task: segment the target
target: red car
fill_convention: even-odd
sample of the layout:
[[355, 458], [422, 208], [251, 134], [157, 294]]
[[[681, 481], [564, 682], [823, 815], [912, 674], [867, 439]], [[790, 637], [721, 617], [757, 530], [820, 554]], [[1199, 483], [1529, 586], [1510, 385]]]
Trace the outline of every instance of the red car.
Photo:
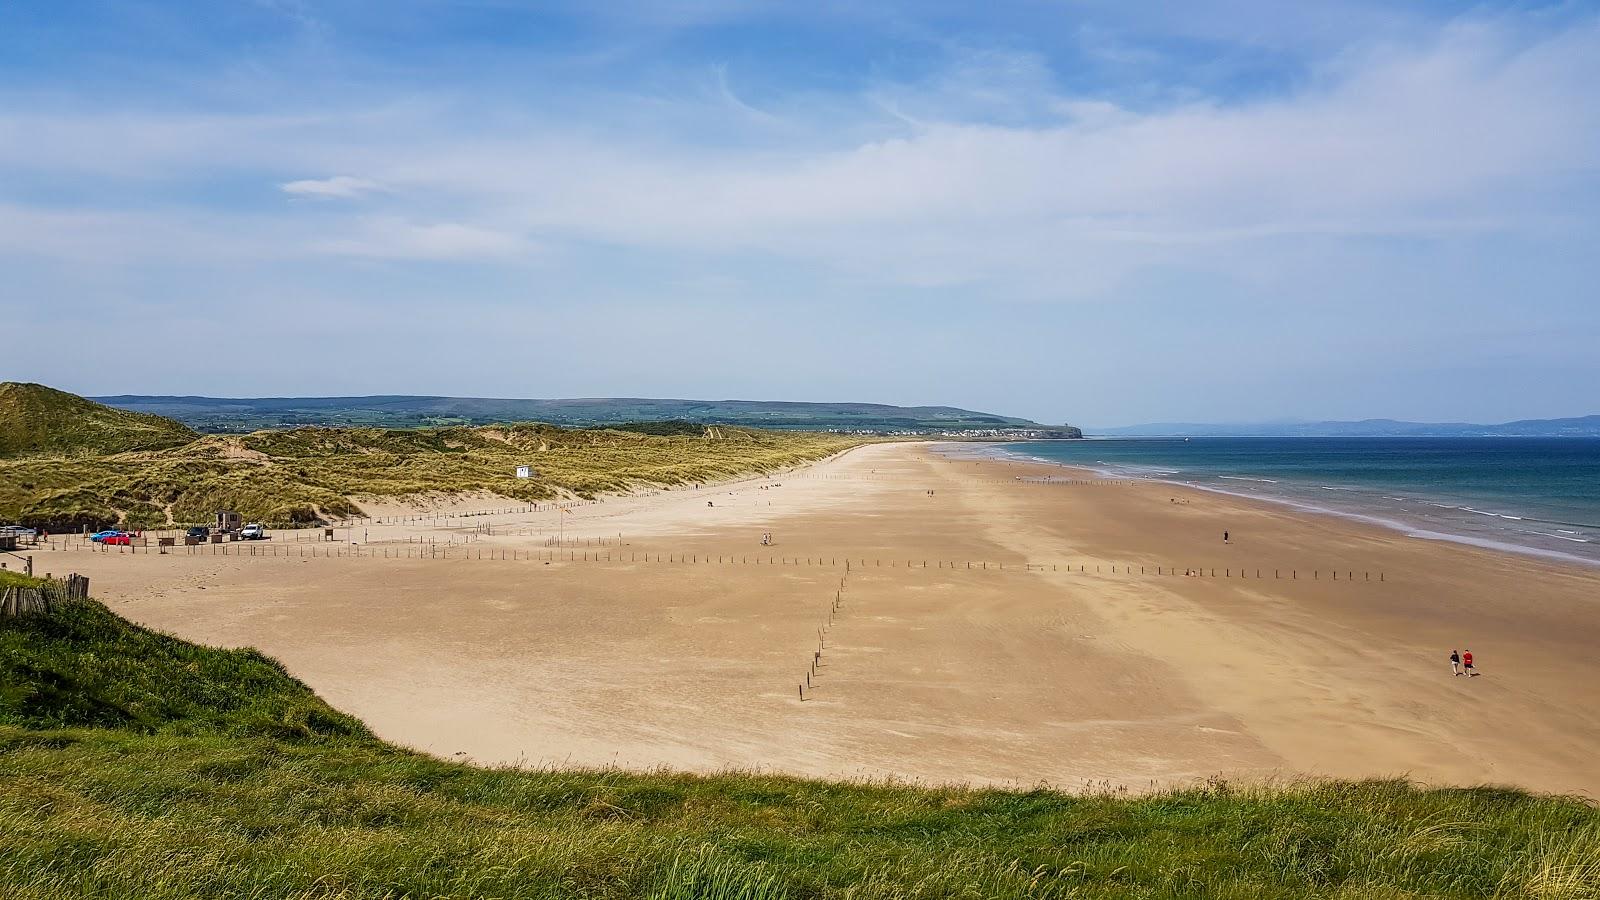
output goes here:
[[121, 532], [116, 534], [100, 539], [100, 543], [107, 545], [118, 545], [131, 546], [133, 537], [130, 533], [125, 532]]

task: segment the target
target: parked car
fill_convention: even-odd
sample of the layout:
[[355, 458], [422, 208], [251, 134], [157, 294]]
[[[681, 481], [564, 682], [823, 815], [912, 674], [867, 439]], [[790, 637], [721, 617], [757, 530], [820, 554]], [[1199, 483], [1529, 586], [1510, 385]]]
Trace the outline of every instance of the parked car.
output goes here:
[[125, 532], [115, 529], [110, 529], [95, 533], [89, 538], [94, 542], [103, 542], [110, 538], [127, 534]]
[[209, 540], [211, 532], [209, 527], [205, 526], [194, 526], [187, 529], [186, 537], [201, 542]]
[[249, 523], [242, 528], [239, 533], [240, 540], [261, 540], [267, 537], [265, 529], [263, 525], [259, 523]]
[[99, 540], [104, 545], [116, 545], [131, 546], [133, 537], [129, 532], [117, 532]]

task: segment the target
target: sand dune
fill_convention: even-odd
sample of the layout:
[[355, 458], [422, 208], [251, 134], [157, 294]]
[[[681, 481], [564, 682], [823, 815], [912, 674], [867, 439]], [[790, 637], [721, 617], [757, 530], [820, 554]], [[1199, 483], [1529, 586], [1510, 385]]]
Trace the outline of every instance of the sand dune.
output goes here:
[[[1438, 542], [1238, 498], [1153, 483], [1043, 484], [1025, 479], [1062, 469], [950, 455], [926, 443], [868, 446], [802, 471], [711, 488], [620, 498], [573, 510], [340, 529], [367, 554], [412, 550], [434, 540], [449, 559], [41, 553], [39, 568], [86, 573], [118, 613], [193, 640], [259, 647], [386, 738], [443, 755], [494, 763], [777, 770], [801, 774], [1072, 787], [1105, 782], [1137, 788], [1207, 777], [1407, 775], [1424, 783], [1511, 783], [1547, 790], [1600, 794], [1600, 572]], [[798, 695], [842, 580], [842, 597], [811, 693]], [[1446, 658], [1452, 646], [1473, 649], [1484, 677], [1452, 678]], [[590, 560], [543, 560], [556, 530]], [[309, 547], [278, 534], [278, 552]]]

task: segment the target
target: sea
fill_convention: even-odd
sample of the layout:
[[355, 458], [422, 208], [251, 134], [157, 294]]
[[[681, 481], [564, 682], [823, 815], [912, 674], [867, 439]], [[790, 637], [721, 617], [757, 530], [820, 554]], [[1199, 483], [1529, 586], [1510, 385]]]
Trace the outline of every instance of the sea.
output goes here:
[[1236, 495], [1285, 503], [1310, 511], [1353, 518], [1389, 527], [1416, 537], [1459, 542], [1600, 566], [1600, 438], [1537, 438], [1505, 437], [1241, 438], [1195, 437], [1037, 441], [999, 445], [995, 451], [1007, 456], [1092, 469], [1106, 476], [1166, 481]]

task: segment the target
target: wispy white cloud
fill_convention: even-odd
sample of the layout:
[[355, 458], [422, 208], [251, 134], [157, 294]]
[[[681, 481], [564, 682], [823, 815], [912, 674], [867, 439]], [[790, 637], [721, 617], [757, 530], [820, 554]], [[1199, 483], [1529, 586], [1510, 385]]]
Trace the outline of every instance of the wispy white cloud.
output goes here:
[[383, 185], [370, 180], [344, 175], [338, 175], [327, 178], [297, 180], [284, 183], [279, 186], [284, 193], [303, 197], [348, 199], [383, 190]]
[[729, 107], [747, 115], [757, 122], [770, 123], [778, 121], [777, 117], [746, 102], [737, 95], [729, 81], [727, 65], [718, 63], [711, 68], [715, 83], [715, 92]]
[[396, 218], [374, 218], [361, 221], [349, 235], [327, 238], [309, 245], [313, 251], [335, 255], [377, 259], [440, 261], [530, 261], [538, 257], [535, 245], [521, 235], [468, 224], [445, 222], [420, 224]]
[[254, 0], [255, 5], [279, 15], [294, 23], [306, 38], [315, 41], [322, 41], [331, 37], [332, 29], [328, 22], [314, 14], [309, 4], [302, 0]]
[[191, 264], [222, 265], [304, 257], [308, 252], [290, 224], [279, 219], [201, 210], [131, 210], [58, 208], [0, 202], [0, 258], [42, 260], [84, 269], [129, 267], [155, 263], [169, 267]]

